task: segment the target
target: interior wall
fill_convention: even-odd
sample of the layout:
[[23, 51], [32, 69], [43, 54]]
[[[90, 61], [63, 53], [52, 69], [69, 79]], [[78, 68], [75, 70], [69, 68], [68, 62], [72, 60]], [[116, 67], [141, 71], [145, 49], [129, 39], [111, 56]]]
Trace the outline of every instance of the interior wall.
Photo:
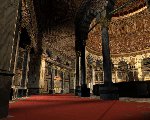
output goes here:
[[[143, 59], [148, 58], [150, 58], [150, 54], [147, 50], [147, 52], [145, 52], [138, 54], [137, 52], [137, 55], [130, 54], [126, 55], [114, 56], [111, 57], [113, 65], [114, 65], [114, 67], [112, 71], [112, 80], [114, 83], [119, 82], [126, 82], [130, 81], [129, 78], [125, 78], [131, 76], [129, 75], [130, 73], [129, 74], [130, 70], [132, 72], [133, 70], [134, 77], [133, 75], [134, 79], [131, 81], [143, 81], [150, 80], [150, 75], [147, 71], [146, 75], [143, 76], [143, 72], [142, 67], [143, 69], [142, 63]], [[123, 71], [120, 75], [122, 76], [122, 78], [118, 76], [119, 72], [118, 70], [119, 68], [119, 62], [122, 62], [120, 61], [126, 62], [128, 66], [126, 67], [128, 67], [126, 72], [123, 76]], [[98, 56], [91, 53], [87, 51], [86, 52], [86, 58], [90, 55], [92, 59], [92, 66], [96, 66], [96, 62], [97, 60], [101, 60], [103, 59], [102, 56]], [[95, 80], [96, 82], [96, 77]]]

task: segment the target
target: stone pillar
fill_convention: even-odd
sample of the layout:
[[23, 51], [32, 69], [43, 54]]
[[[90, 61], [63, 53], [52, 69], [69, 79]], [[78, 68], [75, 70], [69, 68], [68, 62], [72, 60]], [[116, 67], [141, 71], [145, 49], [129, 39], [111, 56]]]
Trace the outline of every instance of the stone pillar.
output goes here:
[[49, 94], [54, 94], [55, 93], [54, 88], [54, 80], [55, 74], [55, 70], [52, 66], [51, 71], [51, 82], [50, 80], [51, 84], [51, 89], [49, 90]]
[[75, 85], [74, 81], [75, 83], [74, 79], [75, 81], [74, 70], [73, 70], [71, 71], [70, 72], [70, 93], [74, 93], [74, 89], [75, 91], [74, 87], [74, 83]]
[[20, 88], [21, 92], [21, 96], [27, 96], [27, 85], [26, 87], [28, 80], [28, 69], [29, 55], [29, 51], [27, 50], [23, 51], [26, 52], [24, 54], [24, 58], [22, 68], [23, 72], [22, 70], [22, 75], [21, 86], [21, 90]]
[[12, 76], [11, 73], [6, 73], [6, 71], [2, 71], [4, 72], [0, 72], [0, 119], [7, 116], [8, 114], [9, 103], [10, 95], [11, 82], [13, 74]]
[[26, 85], [28, 81], [28, 70], [29, 56], [29, 50], [26, 49], [25, 51], [23, 65], [22, 77], [21, 86], [21, 87], [26, 89], [27, 86]]
[[103, 62], [104, 78], [104, 85], [100, 87], [100, 98], [103, 99], [107, 99], [109, 100], [114, 99], [118, 99], [119, 97], [117, 93], [117, 88], [113, 87], [112, 78], [112, 73], [111, 60], [110, 55], [109, 40], [108, 26], [108, 22], [107, 18], [101, 18], [103, 19], [101, 28], [102, 34], [102, 48]]
[[45, 82], [45, 77], [46, 63], [46, 58], [45, 54], [42, 54], [41, 59], [40, 70], [40, 74], [39, 85], [40, 93], [43, 93], [44, 92]]
[[137, 58], [138, 60], [136, 66], [138, 70], [138, 75], [139, 81], [143, 81], [142, 76], [142, 59], [138, 59], [141, 57]]
[[93, 85], [95, 85], [95, 69], [93, 65], [92, 67], [92, 77]]
[[40, 81], [40, 75], [41, 61], [41, 56], [39, 53], [38, 55], [33, 53], [30, 53], [30, 60], [29, 65], [28, 80], [28, 93], [29, 95], [36, 94], [40, 94], [40, 85], [39, 87]]
[[115, 64], [114, 66], [114, 70], [115, 74], [114, 72], [115, 76], [115, 83], [118, 83], [118, 69], [117, 71], [118, 68], [118, 64]]
[[69, 84], [69, 92], [70, 94], [71, 84], [70, 85], [71, 80], [70, 71], [68, 71]]
[[11, 67], [12, 65], [12, 61], [14, 61], [12, 55], [13, 57], [13, 51], [15, 38], [16, 40], [17, 38], [13, 36], [16, 36], [18, 32], [16, 28], [18, 28], [19, 21], [18, 23], [17, 21], [19, 17], [18, 13], [20, 13], [21, 12], [17, 11], [19, 7], [19, 2], [18, 0], [14, 1], [6, 0], [1, 0], [0, 9], [0, 28], [4, 28], [5, 29], [0, 29], [0, 119], [7, 117], [8, 113], [9, 103], [10, 96], [11, 82], [12, 84], [13, 71]]
[[81, 86], [87, 86], [86, 83], [86, 69], [85, 56], [85, 46], [82, 47], [81, 56]]
[[63, 70], [62, 73], [62, 88], [61, 93], [64, 93], [64, 80], [65, 74]]
[[92, 83], [91, 88], [93, 92], [93, 87], [95, 84], [95, 70], [93, 64], [92, 67]]
[[108, 26], [103, 25], [102, 28], [102, 49], [103, 59], [103, 63], [104, 77], [104, 83], [110, 85], [112, 84], [112, 76], [111, 69], [112, 71], [111, 65], [110, 52], [109, 43], [109, 39]]
[[85, 55], [85, 45], [84, 43], [81, 49], [81, 97], [89, 97], [90, 95], [90, 88], [87, 88], [86, 77], [86, 68]]
[[[13, 51], [14, 51], [13, 56], [11, 56], [15, 58], [12, 60], [15, 60], [11, 62], [13, 62], [12, 69], [13, 67], [13, 73], [17, 72], [16, 71], [17, 59], [18, 57], [19, 47], [20, 35], [20, 31], [18, 34], [18, 38], [15, 42], [17, 43], [14, 44], [14, 48], [15, 47]], [[15, 88], [14, 81], [14, 76], [12, 79], [12, 88]]]
[[79, 67], [80, 69], [79, 64], [79, 60], [80, 52], [78, 50], [76, 53], [76, 82], [75, 95], [79, 95], [78, 94], [80, 91], [80, 70]]
[[26, 56], [25, 54], [25, 50], [24, 49], [19, 47], [18, 51], [17, 62], [16, 66], [15, 70], [16, 68], [15, 72], [14, 81], [13, 80], [14, 83], [13, 84], [15, 85], [14, 94], [14, 98], [21, 97], [23, 96], [23, 89], [22, 88], [24, 87], [23, 83], [25, 83], [25, 80], [21, 79], [25, 76], [23, 76], [24, 72], [24, 69], [25, 65], [24, 67], [25, 60], [24, 60]]

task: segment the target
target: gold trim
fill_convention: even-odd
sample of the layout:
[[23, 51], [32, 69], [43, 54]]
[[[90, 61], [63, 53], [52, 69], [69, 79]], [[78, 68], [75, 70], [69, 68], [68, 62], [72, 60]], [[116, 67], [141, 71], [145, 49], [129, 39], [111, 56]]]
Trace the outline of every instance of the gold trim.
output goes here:
[[112, 17], [112, 22], [114, 20], [123, 19], [129, 17], [130, 17], [143, 11], [148, 8], [147, 7], [147, 6], [144, 7], [132, 13], [129, 13], [129, 14], [117, 17]]
[[[150, 48], [148, 49], [147, 49], [139, 51], [127, 53], [115, 54], [111, 54], [112, 57], [116, 57], [127, 56], [139, 55], [140, 54], [150, 53]], [[102, 56], [102, 52], [101, 51], [99, 52], [95, 51], [88, 47], [86, 47], [86, 49], [88, 52], [98, 56]]]

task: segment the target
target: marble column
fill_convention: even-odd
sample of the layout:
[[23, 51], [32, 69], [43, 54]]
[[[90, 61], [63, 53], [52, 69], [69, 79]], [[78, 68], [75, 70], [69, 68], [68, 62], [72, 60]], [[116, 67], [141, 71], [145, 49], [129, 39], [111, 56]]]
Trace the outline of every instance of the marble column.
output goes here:
[[62, 79], [62, 88], [61, 93], [64, 93], [64, 81], [65, 73], [66, 72], [62, 71], [62, 77], [61, 75]]
[[22, 90], [21, 94], [23, 94], [20, 96], [27, 96], [27, 85], [26, 87], [28, 80], [28, 70], [29, 56], [29, 51], [27, 48], [24, 52], [24, 58], [22, 68], [23, 69], [22, 74], [21, 87], [21, 92]]
[[40, 77], [41, 63], [41, 55], [39, 54], [30, 53], [30, 60], [29, 65], [28, 80], [28, 93], [29, 95], [36, 94], [40, 94], [41, 89], [40, 91], [40, 85], [39, 87], [40, 83]]
[[7, 116], [8, 114], [9, 103], [10, 95], [11, 82], [13, 74], [5, 71], [0, 71], [0, 119]]
[[118, 64], [115, 64], [114, 67], [114, 82], [117, 83], [118, 81], [118, 69], [117, 71], [118, 67]]
[[118, 93], [117, 92], [117, 88], [114, 87], [112, 81], [112, 73], [111, 60], [110, 55], [109, 40], [108, 26], [109, 22], [108, 22], [107, 18], [102, 18], [105, 20], [102, 23], [101, 29], [102, 35], [102, 50], [103, 62], [104, 78], [104, 85], [100, 87], [100, 98], [102, 99], [106, 99], [110, 100], [115, 99], [119, 99]]
[[72, 71], [68, 72], [69, 76], [69, 93], [71, 93], [71, 72]]
[[22, 76], [21, 87], [26, 88], [26, 86], [28, 79], [28, 74], [27, 76], [28, 70], [29, 56], [29, 50], [25, 50], [24, 59], [23, 63], [23, 67]]
[[92, 84], [95, 85], [95, 69], [93, 65], [92, 68]]
[[83, 43], [83, 45], [81, 49], [81, 97], [89, 97], [90, 95], [90, 88], [87, 88], [86, 77], [86, 68], [85, 55], [85, 43]]
[[85, 46], [82, 47], [81, 56], [81, 86], [87, 86], [86, 81], [86, 69], [85, 56]]
[[[13, 67], [12, 65], [13, 69], [13, 73], [17, 72], [16, 71], [17, 60], [18, 56], [19, 46], [20, 36], [20, 32], [18, 32], [18, 40], [17, 38], [16, 42], [14, 46], [15, 47], [14, 50], [13, 58], [14, 56], [14, 61], [12, 61], [13, 63]], [[12, 88], [15, 88], [14, 80], [14, 76], [12, 80], [12, 86], [11, 84]], [[13, 97], [14, 97], [14, 96], [13, 95]]]
[[93, 90], [93, 86], [95, 85], [95, 70], [93, 64], [92, 66], [92, 75], [91, 88], [91, 94]]
[[80, 68], [79, 64], [80, 58], [79, 60], [80, 52], [78, 50], [76, 53], [76, 84], [75, 91], [75, 95], [79, 95], [78, 94], [80, 91]]
[[54, 94], [55, 93], [54, 88], [54, 81], [55, 73], [55, 69], [53, 68], [51, 68], [51, 89], [49, 90], [49, 94]]
[[136, 67], [138, 70], [138, 75], [139, 81], [143, 81], [142, 76], [142, 59], [138, 59], [137, 62]]
[[23, 91], [22, 93], [23, 89], [22, 91], [22, 85], [21, 85], [23, 80], [22, 77], [23, 79], [24, 69], [23, 67], [25, 66], [23, 66], [25, 61], [24, 58], [25, 60], [25, 50], [23, 48], [19, 47], [18, 51], [17, 62], [16, 66], [15, 70], [16, 68], [15, 72], [14, 81], [13, 80], [14, 83], [13, 84], [15, 85], [14, 90], [14, 98], [21, 97], [23, 96]]
[[104, 77], [104, 83], [110, 85], [112, 84], [112, 76], [111, 69], [112, 71], [111, 65], [110, 52], [109, 43], [109, 39], [108, 26], [104, 25], [102, 27], [102, 49], [103, 59], [103, 63]]
[[1, 10], [0, 17], [0, 28], [4, 28], [5, 29], [0, 29], [0, 119], [7, 117], [8, 113], [9, 104], [10, 92], [12, 80], [13, 75], [13, 71], [11, 68], [13, 59], [13, 55], [14, 41], [18, 38], [14, 37], [18, 32], [16, 28], [18, 28], [18, 26], [19, 22], [17, 22], [18, 18], [20, 12], [18, 8], [21, 8], [18, 6], [19, 1], [18, 0], [14, 1], [6, 0], [1, 0], [0, 8]]

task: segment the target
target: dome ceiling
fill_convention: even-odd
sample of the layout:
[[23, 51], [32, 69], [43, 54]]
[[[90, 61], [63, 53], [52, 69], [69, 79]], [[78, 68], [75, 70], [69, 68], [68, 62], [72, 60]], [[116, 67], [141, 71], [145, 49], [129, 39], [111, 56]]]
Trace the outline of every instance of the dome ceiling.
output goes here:
[[[33, 0], [38, 25], [38, 29], [40, 33], [42, 32], [44, 36], [43, 37], [43, 42], [45, 42], [47, 48], [58, 51], [62, 54], [65, 54], [70, 57], [74, 58], [75, 56], [75, 40], [74, 25], [74, 21], [75, 15], [83, 0]], [[111, 53], [116, 54], [129, 52], [133, 52], [137, 50], [142, 50], [146, 47], [148, 47], [149, 46], [145, 46], [138, 48], [138, 44], [140, 43], [140, 39], [144, 39], [145, 40], [144, 37], [140, 37], [142, 33], [141, 34], [138, 30], [137, 35], [132, 33], [127, 29], [134, 24], [130, 21], [135, 21], [136, 26], [137, 26], [143, 22], [139, 20], [144, 18], [139, 17], [138, 21], [134, 16], [130, 19], [128, 18], [121, 20], [112, 21], [110, 26], [110, 34], [111, 42], [110, 40], [111, 49]], [[99, 30], [101, 29], [96, 27], [94, 32], [92, 31], [89, 35], [89, 39], [87, 42], [87, 48], [91, 50], [93, 53], [97, 53], [100, 54], [101, 52], [101, 36]], [[117, 17], [122, 16], [137, 10], [143, 7], [145, 4], [144, 0], [135, 0], [132, 4], [114, 14], [114, 17]], [[116, 0], [116, 3], [115, 8], [119, 7], [120, 6], [124, 3], [128, 1], [129, 0]], [[131, 38], [135, 38], [137, 39], [136, 43], [132, 42]], [[125, 31], [122, 33], [120, 33], [120, 30]], [[148, 43], [149, 41], [144, 41], [144, 43]], [[143, 36], [148, 33], [144, 32]], [[126, 23], [127, 27], [123, 27]], [[129, 45], [130, 45], [134, 46], [130, 48]], [[129, 49], [126, 49], [128, 45]], [[113, 33], [117, 33], [116, 35]], [[128, 33], [126, 36], [126, 32]], [[138, 27], [136, 28], [139, 29]], [[122, 47], [117, 47], [120, 46]]]
[[73, 23], [71, 26], [70, 24], [72, 23], [68, 23], [68, 26], [66, 25], [61, 26], [57, 27], [56, 27], [52, 29], [46, 33], [45, 33], [42, 41], [45, 43], [47, 49], [49, 49], [51, 51], [56, 51], [60, 53], [60, 54], [68, 57], [69, 58], [74, 59], [75, 57], [75, 36]]
[[75, 57], [75, 40], [74, 25], [74, 21], [75, 15], [80, 5], [83, 0], [33, 0], [34, 2], [35, 10], [38, 24], [39, 32], [39, 33], [43, 33], [43, 38], [42, 40], [45, 45], [46, 49], [48, 49], [51, 51], [56, 51], [60, 53], [60, 54], [68, 57], [72, 59], [73, 58]]
[[[110, 23], [109, 30], [110, 44], [111, 54], [116, 55], [122, 54], [131, 53], [148, 49], [150, 48], [150, 15], [145, 6], [145, 10], [143, 7], [143, 11], [135, 14], [131, 16], [121, 17], [115, 18], [114, 17]], [[101, 37], [100, 26], [98, 26], [89, 33], [87, 44], [87, 49], [88, 51], [98, 55], [99, 55], [103, 54], [101, 52], [102, 41]], [[96, 24], [94, 20], [92, 24]]]
[[[146, 4], [144, 0], [136, 0], [133, 2], [129, 5], [128, 5], [124, 8], [120, 10], [116, 13], [113, 15], [116, 17], [126, 15], [130, 13], [134, 12], [141, 8], [145, 6]], [[119, 7], [125, 3], [129, 1], [130, 0], [116, 0], [115, 9]]]

